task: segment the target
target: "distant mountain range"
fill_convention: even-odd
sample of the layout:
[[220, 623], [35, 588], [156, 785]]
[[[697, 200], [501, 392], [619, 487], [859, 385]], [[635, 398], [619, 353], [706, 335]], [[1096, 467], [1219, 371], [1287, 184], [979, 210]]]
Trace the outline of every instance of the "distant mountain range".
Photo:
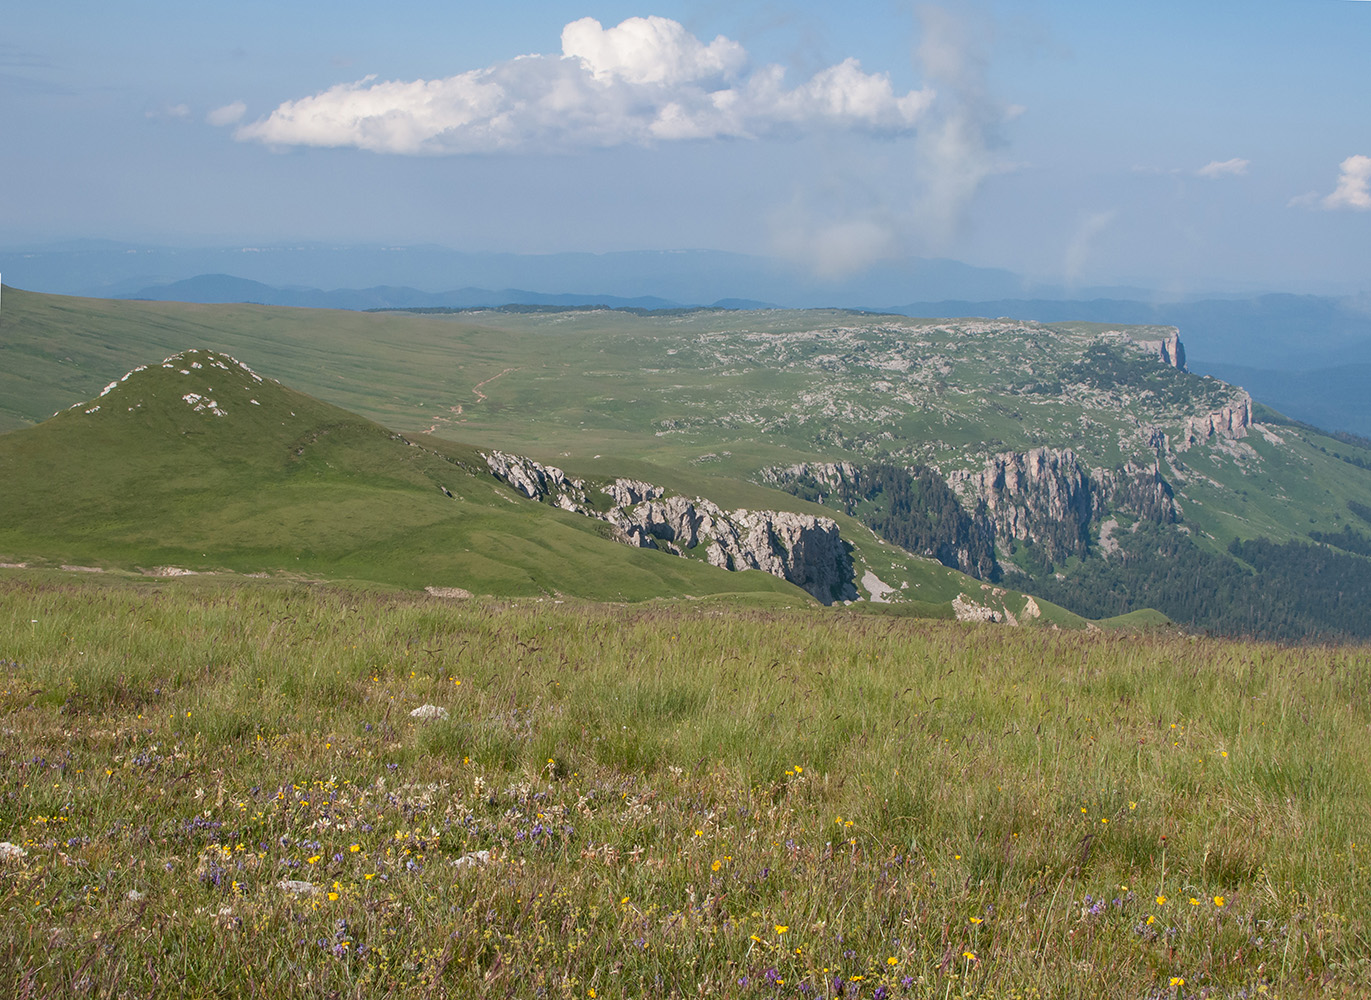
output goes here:
[[483, 308], [510, 305], [660, 309], [702, 306], [739, 309], [831, 306], [922, 316], [1008, 316], [1050, 323], [1067, 321], [1178, 326], [1184, 333], [1192, 369], [1245, 384], [1261, 399], [1296, 418], [1335, 429], [1371, 435], [1371, 406], [1366, 401], [1371, 365], [1371, 298], [1281, 294], [1250, 296], [1210, 295], [1169, 302], [1142, 288], [1071, 289], [1033, 283], [1011, 272], [941, 259], [906, 259], [886, 262], [846, 279], [820, 282], [783, 260], [715, 251], [657, 251], [528, 255], [460, 252], [441, 247], [363, 247], [318, 245], [188, 249], [86, 241], [0, 253], [0, 269], [9, 284], [32, 290], [97, 297], [209, 303], [243, 302], [325, 309]]

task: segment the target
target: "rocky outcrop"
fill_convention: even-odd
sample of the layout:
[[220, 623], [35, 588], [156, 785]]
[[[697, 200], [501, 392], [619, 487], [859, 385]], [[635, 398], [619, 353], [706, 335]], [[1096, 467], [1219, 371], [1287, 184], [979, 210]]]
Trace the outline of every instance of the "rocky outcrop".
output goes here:
[[1186, 356], [1184, 347], [1181, 342], [1178, 328], [1168, 328], [1169, 334], [1160, 340], [1144, 340], [1134, 341], [1138, 346], [1155, 353], [1159, 360], [1165, 365], [1184, 371], [1186, 367]]
[[1162, 475], [1158, 464], [1149, 466], [1130, 462], [1118, 469], [1092, 475], [1098, 482], [1098, 508], [1131, 514], [1140, 519], [1160, 524], [1172, 524], [1180, 521], [1180, 511], [1174, 497], [1174, 491]]
[[790, 491], [795, 483], [812, 483], [820, 494], [813, 499], [822, 504], [826, 496], [835, 495], [842, 496], [855, 493], [861, 489], [862, 469], [850, 462], [834, 463], [801, 463], [783, 467], [774, 467], [763, 470], [762, 477], [767, 483]]
[[947, 479], [957, 489], [983, 501], [994, 522], [998, 539], [1030, 542], [1040, 546], [1049, 560], [1087, 555], [1091, 522], [1106, 511], [1120, 512], [1158, 523], [1176, 523], [1181, 517], [1172, 489], [1156, 464], [1149, 466], [1131, 462], [1113, 470], [1087, 469], [1070, 449], [1039, 448], [1024, 452], [1004, 452], [989, 458], [983, 470], [951, 472]]
[[764, 481], [804, 499], [841, 506], [847, 514], [861, 518], [878, 536], [909, 551], [981, 579], [998, 579], [1000, 572], [994, 549], [995, 528], [984, 505], [977, 503], [967, 510], [938, 470], [922, 464], [907, 466], [881, 462], [861, 466], [845, 463], [803, 463], [763, 470]]
[[981, 472], [956, 471], [946, 477], [953, 486], [984, 501], [1000, 537], [1033, 542], [1041, 546], [1049, 559], [1056, 560], [1072, 555], [1084, 555], [1088, 545], [1088, 525], [1095, 510], [1095, 494], [1087, 471], [1071, 449], [1036, 448], [1027, 452], [1004, 452], [991, 457]]
[[639, 547], [654, 548], [684, 556], [699, 551], [710, 564], [732, 571], [757, 569], [796, 584], [824, 603], [858, 598], [849, 548], [833, 519], [781, 511], [724, 510], [708, 499], [667, 495], [661, 486], [623, 478], [599, 488], [613, 502], [607, 511], [592, 504], [583, 481], [570, 479], [560, 470], [520, 457], [494, 451], [485, 457], [492, 474], [528, 497], [610, 523], [616, 540]]
[[585, 502], [586, 496], [583, 481], [569, 479], [562, 470], [516, 455], [495, 451], [484, 455], [489, 469], [494, 475], [531, 499], [543, 499], [547, 497], [567, 497], [571, 501]]
[[1209, 413], [1187, 419], [1179, 450], [1185, 450], [1194, 445], [1216, 438], [1235, 440], [1246, 437], [1252, 422], [1252, 401], [1249, 394], [1241, 392], [1229, 403]]

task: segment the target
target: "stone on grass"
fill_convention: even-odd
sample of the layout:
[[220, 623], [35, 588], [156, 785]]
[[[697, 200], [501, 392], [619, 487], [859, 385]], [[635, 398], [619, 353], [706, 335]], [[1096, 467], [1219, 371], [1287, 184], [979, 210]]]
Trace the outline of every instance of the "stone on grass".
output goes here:
[[297, 895], [312, 895], [316, 894], [320, 891], [319, 887], [307, 881], [290, 879], [285, 879], [277, 882], [277, 887], [285, 891], [293, 893]]
[[410, 717], [422, 720], [447, 719], [450, 713], [444, 708], [429, 704], [425, 704], [411, 711]]

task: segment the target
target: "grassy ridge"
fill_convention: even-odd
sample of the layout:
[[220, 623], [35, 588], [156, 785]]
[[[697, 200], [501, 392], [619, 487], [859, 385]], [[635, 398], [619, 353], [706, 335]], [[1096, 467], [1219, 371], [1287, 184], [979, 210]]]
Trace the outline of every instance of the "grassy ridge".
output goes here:
[[[635, 600], [646, 596], [750, 591], [809, 600], [800, 590], [764, 573], [728, 574], [699, 563], [627, 548], [598, 535], [599, 523], [526, 501], [490, 478], [480, 455], [471, 448], [425, 441], [420, 447], [360, 417], [246, 371], [214, 352], [189, 351], [136, 372], [82, 406], [0, 439], [0, 500], [8, 514], [0, 525], [0, 558], [105, 566], [270, 572], [370, 581], [414, 589], [437, 585], [508, 596], [568, 592], [601, 600]], [[222, 415], [201, 407], [212, 401]]]
[[[1367, 943], [1371, 656], [1364, 647], [1291, 649], [1252, 643], [987, 628], [825, 611], [734, 611], [719, 602], [614, 610], [585, 605], [462, 603], [275, 584], [60, 582], [40, 574], [0, 571], [1, 838], [28, 852], [0, 864], [0, 991], [37, 995], [370, 996], [626, 996], [1198, 997], [1363, 995], [1371, 980]], [[423, 703], [447, 708], [450, 718], [423, 724], [408, 714]], [[280, 889], [283, 878], [310, 882], [317, 894]]]

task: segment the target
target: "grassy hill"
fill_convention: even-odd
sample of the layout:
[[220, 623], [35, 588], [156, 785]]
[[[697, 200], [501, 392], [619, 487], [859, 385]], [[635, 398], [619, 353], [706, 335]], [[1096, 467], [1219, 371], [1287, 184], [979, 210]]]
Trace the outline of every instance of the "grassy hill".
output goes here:
[[472, 449], [419, 445], [362, 418], [262, 377], [221, 352], [190, 350], [130, 373], [97, 396], [37, 426], [0, 437], [0, 500], [8, 514], [0, 525], [0, 549], [11, 558], [126, 568], [274, 572], [364, 580], [405, 587], [459, 587], [480, 593], [542, 595], [563, 591], [602, 600], [637, 599], [650, 595], [749, 591], [808, 600], [799, 590], [764, 574], [729, 574], [653, 552], [635, 552], [602, 538], [590, 521], [520, 500], [486, 474], [484, 461]]
[[[1174, 522], [1161, 530], [1194, 551], [1200, 591], [1236, 565], [1249, 579], [1233, 583], [1230, 601], [1262, 600], [1254, 574], [1278, 577], [1230, 548], [1259, 539], [1295, 546], [1351, 537], [1354, 550], [1336, 550], [1328, 579], [1371, 580], [1371, 564], [1354, 549], [1365, 526], [1351, 510], [1371, 503], [1371, 444], [1345, 435], [1337, 438], [1255, 407], [1259, 419], [1232, 432], [1195, 432], [1248, 409], [1241, 389], [1160, 363], [1156, 346], [1170, 331], [1160, 328], [964, 319], [938, 320], [832, 311], [680, 311], [645, 315], [601, 310], [508, 310], [437, 315], [365, 314], [277, 308], [80, 300], [7, 290], [0, 325], [0, 402], [11, 425], [23, 425], [83, 397], [135, 364], [198, 344], [240, 357], [298, 388], [446, 454], [456, 441], [528, 455], [591, 481], [630, 475], [729, 507], [796, 510], [835, 517], [856, 549], [859, 581], [868, 568], [901, 598], [947, 602], [971, 585], [874, 538], [856, 519], [871, 520], [867, 508], [812, 504], [776, 491], [774, 471], [803, 463], [927, 465], [956, 486], [968, 511], [977, 498], [968, 484], [994, 461], [1040, 449], [1070, 458], [1096, 485], [1073, 547], [1055, 553], [1032, 536], [1012, 536], [1003, 516], [995, 543], [1008, 590], [1039, 591], [1099, 619], [1141, 610], [1154, 602], [1175, 619], [1237, 630], [1280, 617], [1279, 634], [1337, 633], [1350, 626], [1346, 607], [1323, 614], [1324, 596], [1294, 594], [1308, 606], [1277, 611], [1259, 608], [1239, 621], [1205, 609], [1159, 565], [1119, 587], [1153, 549], [1138, 512], [1110, 499], [1104, 482], [1151, 469], [1174, 501]], [[1275, 555], [1289, 569], [1308, 554], [1288, 548]], [[1333, 586], [1331, 600], [1358, 592], [1357, 587]]]

